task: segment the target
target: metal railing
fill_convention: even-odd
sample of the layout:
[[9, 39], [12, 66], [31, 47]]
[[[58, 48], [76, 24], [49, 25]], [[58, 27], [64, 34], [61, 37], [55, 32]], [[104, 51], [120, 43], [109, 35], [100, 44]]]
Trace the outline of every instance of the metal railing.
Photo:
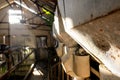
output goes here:
[[25, 62], [29, 57], [30, 59], [30, 56], [34, 53], [34, 49], [29, 49], [29, 51], [25, 51], [24, 49], [19, 47], [20, 48], [12, 49], [14, 48], [5, 51], [1, 53], [4, 55], [5, 55], [4, 65], [2, 64], [0, 67], [2, 70], [4, 66], [5, 69], [5, 71], [1, 74], [0, 75], [0, 80], [6, 80], [9, 76], [10, 78], [11, 73], [15, 71], [15, 70], [19, 68], [19, 66]]

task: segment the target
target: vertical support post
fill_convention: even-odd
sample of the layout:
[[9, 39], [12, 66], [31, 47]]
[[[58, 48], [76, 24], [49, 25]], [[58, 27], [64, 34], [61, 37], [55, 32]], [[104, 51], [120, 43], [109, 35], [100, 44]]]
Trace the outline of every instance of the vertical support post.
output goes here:
[[53, 78], [52, 75], [53, 77], [52, 73], [53, 71], [51, 67], [50, 70], [50, 80], [53, 80]]
[[3, 39], [3, 44], [5, 44], [5, 41], [6, 39], [4, 34]]
[[64, 70], [62, 68], [62, 80], [64, 80]]
[[59, 62], [58, 67], [58, 80], [62, 80], [59, 78], [61, 77], [60, 74], [61, 69], [60, 64]]
[[67, 75], [67, 80], [69, 80], [69, 75], [65, 74]]
[[11, 45], [10, 42], [11, 44], [10, 33], [10, 24], [8, 22], [8, 43], [9, 47]]

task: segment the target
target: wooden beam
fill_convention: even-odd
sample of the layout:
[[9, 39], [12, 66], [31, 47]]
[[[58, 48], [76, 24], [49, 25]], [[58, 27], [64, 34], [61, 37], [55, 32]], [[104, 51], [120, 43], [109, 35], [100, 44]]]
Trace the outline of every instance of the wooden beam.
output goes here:
[[7, 0], [6, 1], [11, 8], [12, 8], [11, 3]]
[[100, 77], [100, 73], [92, 67], [90, 68], [92, 73], [95, 74], [99, 79]]
[[29, 77], [33, 70], [36, 64], [32, 64], [29, 70], [25, 76], [23, 80], [27, 80], [28, 76]]
[[6, 8], [8, 6], [9, 6], [10, 3], [11, 4], [15, 3], [14, 2], [14, 0], [10, 0], [9, 3], [8, 5], [6, 2], [5, 4], [4, 2], [4, 4], [0, 6], [0, 10]]

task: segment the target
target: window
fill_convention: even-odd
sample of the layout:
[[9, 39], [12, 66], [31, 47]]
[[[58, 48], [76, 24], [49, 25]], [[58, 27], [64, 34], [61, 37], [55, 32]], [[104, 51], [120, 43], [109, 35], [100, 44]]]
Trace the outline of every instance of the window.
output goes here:
[[43, 48], [47, 47], [47, 36], [37, 36], [37, 47], [39, 48]]
[[16, 24], [20, 23], [20, 21], [22, 18], [22, 14], [21, 10], [14, 10], [10, 9], [9, 12], [9, 23], [12, 24]]

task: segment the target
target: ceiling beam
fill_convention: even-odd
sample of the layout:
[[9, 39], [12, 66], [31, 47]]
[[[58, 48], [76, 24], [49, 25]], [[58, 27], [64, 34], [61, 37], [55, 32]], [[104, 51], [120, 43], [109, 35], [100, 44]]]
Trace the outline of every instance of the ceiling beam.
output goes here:
[[[31, 12], [35, 14], [36, 15], [38, 15], [38, 13], [27, 6], [23, 4], [22, 4], [18, 1], [14, 1], [15, 3], [21, 6]], [[45, 20], [49, 21], [50, 20], [45, 17], [40, 15], [38, 16], [40, 17], [44, 20]]]
[[3, 3], [3, 5], [0, 5], [0, 10], [6, 8], [8, 6], [9, 6], [10, 3], [11, 4], [15, 3], [14, 2], [14, 0], [10, 0], [9, 3], [9, 4], [8, 4], [7, 3]]
[[11, 8], [12, 8], [11, 3], [7, 0], [5, 0]]
[[18, 1], [13, 1], [20, 6], [21, 6], [31, 12], [35, 14], [37, 14], [37, 12], [31, 9], [27, 6], [23, 4], [22, 4]]
[[[36, 4], [36, 6], [43, 8], [48, 11], [52, 14], [54, 14], [54, 11], [52, 7], [48, 5], [44, 2], [40, 0], [39, 2], [39, 0], [33, 1], [35, 0], [31, 0], [32, 2]], [[48, 6], [49, 8], [50, 9], [47, 8]], [[47, 7], [46, 8], [46, 6], [47, 6]]]

